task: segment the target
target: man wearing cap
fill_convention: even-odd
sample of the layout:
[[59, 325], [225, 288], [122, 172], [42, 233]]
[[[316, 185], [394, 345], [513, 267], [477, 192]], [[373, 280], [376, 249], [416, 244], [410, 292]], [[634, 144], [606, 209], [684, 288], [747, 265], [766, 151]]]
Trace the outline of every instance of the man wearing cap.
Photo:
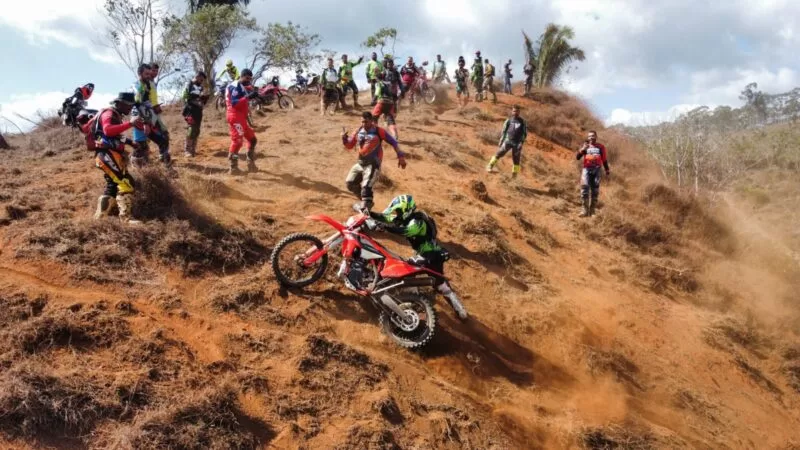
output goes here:
[[111, 107], [102, 110], [95, 119], [88, 122], [83, 130], [87, 137], [87, 142], [92, 142], [91, 148], [96, 152], [95, 163], [96, 167], [104, 172], [104, 177], [106, 184], [104, 192], [98, 199], [98, 203], [94, 218], [99, 219], [108, 215], [109, 211], [116, 205], [119, 210], [119, 219], [123, 222], [132, 224], [141, 223], [132, 217], [132, 207], [134, 188], [134, 181], [127, 170], [127, 161], [128, 157], [124, 147], [126, 143], [131, 144], [130, 140], [124, 137], [123, 133], [132, 128], [139, 129], [143, 127], [143, 118], [136, 116], [126, 122], [122, 121], [123, 116], [130, 114], [135, 102], [134, 93], [125, 92], [119, 94], [111, 103]]

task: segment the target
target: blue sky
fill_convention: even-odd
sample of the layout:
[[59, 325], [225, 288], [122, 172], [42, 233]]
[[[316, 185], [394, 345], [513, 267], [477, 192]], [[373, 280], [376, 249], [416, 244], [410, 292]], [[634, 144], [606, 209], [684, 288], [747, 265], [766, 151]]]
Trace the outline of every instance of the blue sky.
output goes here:
[[[523, 59], [520, 29], [536, 37], [549, 21], [572, 26], [576, 34], [575, 43], [586, 51], [587, 60], [560, 80], [562, 87], [584, 98], [602, 118], [634, 124], [668, 119], [696, 105], [738, 104], [738, 91], [753, 80], [768, 92], [784, 91], [800, 85], [800, 60], [795, 56], [800, 44], [800, 2], [779, 0], [708, 2], [678, 0], [662, 3], [643, 0], [549, 0], [407, 0], [402, 14], [392, 5], [368, 0], [350, 0], [345, 9], [335, 0], [300, 1], [279, 3], [253, 0], [248, 10], [261, 23], [292, 20], [321, 35], [324, 47], [354, 56], [367, 52], [357, 44], [381, 26], [395, 26], [401, 33], [394, 55], [433, 60], [435, 53], [442, 53], [451, 69], [459, 54], [469, 58], [477, 48], [497, 66], [513, 58], [519, 81]], [[100, 106], [120, 90], [128, 89], [135, 77], [99, 43], [104, 22], [100, 9], [104, 0], [36, 0], [34, 15], [29, 4], [14, 3], [4, 6], [0, 19], [0, 36], [6, 61], [12, 61], [0, 74], [0, 115], [14, 119], [14, 111], [30, 117], [37, 110], [55, 110], [63, 97], [79, 85], [92, 80], [97, 88], [93, 106]], [[227, 56], [239, 62], [249, 53], [249, 36], [236, 41]], [[164, 7], [179, 11], [183, 3], [179, 0], [160, 0]], [[0, 118], [0, 132], [10, 126]]]

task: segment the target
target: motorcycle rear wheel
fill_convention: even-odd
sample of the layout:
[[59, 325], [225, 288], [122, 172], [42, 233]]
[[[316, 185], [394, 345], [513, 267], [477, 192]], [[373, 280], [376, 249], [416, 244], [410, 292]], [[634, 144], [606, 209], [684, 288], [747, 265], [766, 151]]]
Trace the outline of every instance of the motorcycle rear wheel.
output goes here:
[[[319, 280], [325, 272], [328, 264], [328, 254], [323, 254], [311, 268], [306, 268], [299, 264], [300, 257], [312, 246], [318, 249], [322, 249], [324, 245], [320, 239], [313, 235], [306, 233], [296, 233], [285, 237], [276, 245], [270, 257], [271, 267], [278, 281], [283, 285], [288, 287], [301, 288], [312, 284]], [[310, 276], [303, 277], [293, 271], [302, 272], [311, 272]], [[284, 263], [289, 262], [288, 266]]]
[[301, 88], [296, 85], [291, 85], [287, 90], [294, 95], [301, 95], [302, 93]]
[[[432, 303], [422, 295], [406, 293], [396, 297], [400, 307], [408, 315], [403, 320], [392, 313], [382, 310], [379, 318], [379, 322], [382, 329], [394, 342], [402, 347], [410, 349], [418, 349], [429, 343], [434, 335], [437, 322], [437, 315]], [[408, 327], [415, 325], [413, 329]]]

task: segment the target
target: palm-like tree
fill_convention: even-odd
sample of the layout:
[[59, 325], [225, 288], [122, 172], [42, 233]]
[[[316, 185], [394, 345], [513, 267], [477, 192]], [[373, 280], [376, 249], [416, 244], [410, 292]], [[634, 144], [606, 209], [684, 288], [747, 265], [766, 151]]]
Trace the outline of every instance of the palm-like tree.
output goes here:
[[574, 61], [584, 61], [585, 57], [583, 50], [570, 45], [569, 40], [574, 38], [574, 32], [571, 27], [557, 25], [552, 23], [547, 25], [545, 32], [540, 36], [535, 46], [523, 31], [525, 47], [527, 54], [526, 60], [532, 65], [534, 72], [534, 87], [550, 87], [558, 78], [562, 72], [566, 68]]
[[236, 5], [240, 4], [244, 6], [248, 6], [251, 0], [189, 0], [189, 4], [190, 10], [193, 14], [195, 12], [204, 6], [209, 5]]

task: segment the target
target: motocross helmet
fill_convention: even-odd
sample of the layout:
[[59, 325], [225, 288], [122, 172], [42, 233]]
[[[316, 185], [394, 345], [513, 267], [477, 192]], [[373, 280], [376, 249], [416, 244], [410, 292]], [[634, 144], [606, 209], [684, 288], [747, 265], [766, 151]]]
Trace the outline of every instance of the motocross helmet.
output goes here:
[[412, 196], [407, 194], [406, 194], [395, 197], [384, 211], [383, 214], [387, 221], [394, 222], [408, 220], [412, 214], [416, 211], [416, 204]]
[[230, 67], [229, 68], [233, 66], [233, 61], [230, 59], [229, 58], [226, 62], [226, 67]]

